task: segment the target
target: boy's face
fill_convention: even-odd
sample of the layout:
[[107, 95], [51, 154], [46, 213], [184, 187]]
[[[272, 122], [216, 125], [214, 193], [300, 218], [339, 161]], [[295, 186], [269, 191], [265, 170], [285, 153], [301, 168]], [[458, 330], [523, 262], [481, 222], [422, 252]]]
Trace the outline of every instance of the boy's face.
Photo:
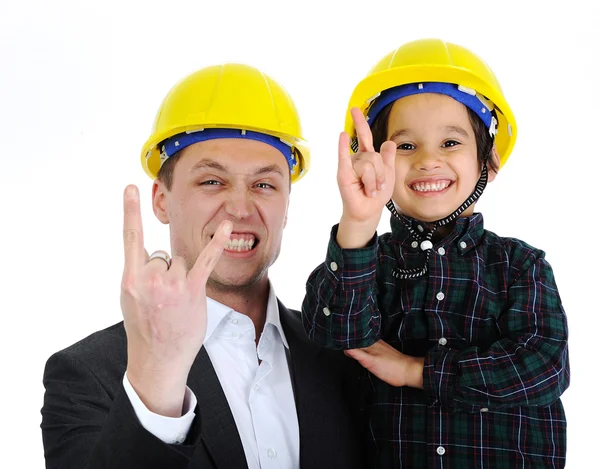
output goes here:
[[[471, 195], [480, 176], [480, 167], [477, 157], [477, 148], [475, 135], [466, 107], [449, 96], [427, 93], [401, 98], [394, 103], [389, 116], [387, 138], [397, 144], [397, 150], [395, 164], [395, 183], [393, 199], [403, 214], [427, 222], [432, 222], [450, 215]], [[462, 216], [472, 215], [474, 208], [474, 203], [464, 212]], [[489, 172], [489, 181], [494, 179], [495, 173]]]

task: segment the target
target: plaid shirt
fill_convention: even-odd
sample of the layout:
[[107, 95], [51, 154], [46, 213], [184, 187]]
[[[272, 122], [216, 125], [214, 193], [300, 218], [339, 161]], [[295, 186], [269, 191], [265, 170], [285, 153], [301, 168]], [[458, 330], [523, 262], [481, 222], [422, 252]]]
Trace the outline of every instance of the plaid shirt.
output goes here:
[[[564, 468], [566, 453], [566, 418], [559, 398], [569, 384], [566, 319], [550, 265], [544, 260], [544, 253], [515, 238], [502, 238], [484, 229], [482, 214], [457, 219], [452, 232], [434, 246], [425, 276], [412, 280], [398, 280], [391, 275], [395, 267], [411, 268], [421, 266], [425, 257], [400, 221], [392, 217], [392, 232], [376, 237], [366, 248], [342, 250], [336, 243], [337, 226], [333, 228], [326, 261], [310, 275], [302, 310], [304, 326], [311, 339], [327, 347], [341, 349], [367, 347], [381, 338], [407, 355], [425, 357], [423, 380], [424, 390], [391, 386], [365, 371], [365, 408], [368, 420], [366, 448], [371, 466], [385, 468]], [[412, 219], [413, 227], [417, 232], [419, 222]]]

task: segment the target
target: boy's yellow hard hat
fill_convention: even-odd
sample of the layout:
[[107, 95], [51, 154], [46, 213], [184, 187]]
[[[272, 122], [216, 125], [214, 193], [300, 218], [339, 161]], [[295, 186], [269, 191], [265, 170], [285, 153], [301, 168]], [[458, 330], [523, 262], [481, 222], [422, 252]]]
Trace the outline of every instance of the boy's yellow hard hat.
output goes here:
[[213, 128], [228, 129], [238, 129], [263, 133], [279, 138], [292, 147], [296, 163], [291, 171], [291, 181], [295, 182], [305, 175], [309, 167], [310, 153], [306, 142], [303, 138], [300, 120], [295, 104], [285, 89], [271, 78], [255, 68], [244, 64], [224, 64], [201, 69], [185, 77], [172, 88], [162, 102], [155, 119], [150, 138], [144, 144], [141, 155], [141, 162], [145, 171], [152, 179], [156, 178], [161, 165], [161, 143], [167, 139], [181, 133]]
[[449, 83], [472, 89], [479, 93], [492, 102], [496, 110], [498, 125], [495, 143], [500, 159], [500, 167], [506, 162], [515, 144], [517, 133], [516, 121], [494, 73], [484, 61], [466, 48], [438, 39], [421, 39], [403, 45], [388, 54], [375, 65], [364, 79], [355, 88], [350, 99], [346, 116], [345, 129], [352, 139], [356, 135], [350, 111], [351, 107], [358, 107], [366, 115], [369, 108], [381, 92], [394, 87], [412, 83], [435, 82]]

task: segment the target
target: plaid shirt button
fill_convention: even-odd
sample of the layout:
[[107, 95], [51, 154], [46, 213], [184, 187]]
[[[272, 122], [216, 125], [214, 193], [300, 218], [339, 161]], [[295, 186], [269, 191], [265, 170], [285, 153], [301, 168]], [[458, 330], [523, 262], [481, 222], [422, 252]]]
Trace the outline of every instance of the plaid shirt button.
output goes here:
[[438, 250], [438, 254], [442, 256], [445, 255], [446, 252], [444, 248], [442, 247], [441, 246]]
[[482, 412], [487, 412], [490, 410], [486, 407], [482, 408], [479, 410]]
[[323, 307], [323, 314], [328, 317], [328, 315], [329, 317], [331, 313], [330, 311], [326, 306], [324, 309]]
[[338, 270], [338, 266], [336, 262], [331, 262], [330, 265], [331, 270], [335, 272], [336, 271]]
[[416, 241], [414, 241], [411, 243], [411, 247], [414, 249], [416, 249], [419, 245], [420, 244]]
[[438, 446], [438, 448], [436, 450], [437, 454], [441, 456], [445, 454], [446, 451], [444, 447], [442, 446]]
[[459, 245], [461, 249], [465, 249], [467, 247], [467, 243], [463, 241], [462, 240], [459, 244]]
[[444, 293], [443, 292], [439, 292], [436, 294], [436, 298], [440, 301], [442, 301], [445, 297]]
[[447, 343], [447, 339], [443, 337], [441, 338], [440, 338], [438, 342], [440, 345], [445, 346]]

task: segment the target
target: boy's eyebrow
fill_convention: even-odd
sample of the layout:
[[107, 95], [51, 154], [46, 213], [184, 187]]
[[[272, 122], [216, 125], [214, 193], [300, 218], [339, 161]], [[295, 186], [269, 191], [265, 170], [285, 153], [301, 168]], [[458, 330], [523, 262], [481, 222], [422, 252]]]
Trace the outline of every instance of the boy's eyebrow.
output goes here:
[[448, 132], [454, 132], [459, 134], [465, 137], [466, 138], [470, 137], [469, 136], [468, 132], [462, 128], [457, 126], [446, 126], [445, 129]]
[[[458, 133], [466, 138], [470, 137], [469, 136], [468, 132], [462, 128], [457, 126], [446, 126], [442, 129], [446, 132], [451, 132]], [[408, 129], [402, 129], [395, 132], [390, 136], [388, 140], [393, 140], [398, 137], [408, 135], [411, 133]]]
[[391, 135], [388, 140], [393, 140], [398, 137], [402, 136], [407, 135], [410, 133], [408, 129], [400, 129], [402, 130], [398, 130]]

